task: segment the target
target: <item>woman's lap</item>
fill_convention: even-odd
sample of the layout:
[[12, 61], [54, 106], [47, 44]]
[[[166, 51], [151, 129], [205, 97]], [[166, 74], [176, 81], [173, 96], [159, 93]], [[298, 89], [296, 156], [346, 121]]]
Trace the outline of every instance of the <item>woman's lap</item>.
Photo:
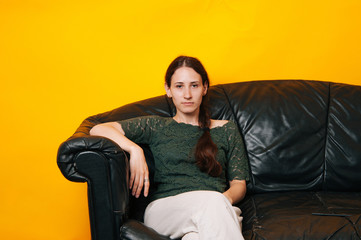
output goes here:
[[221, 193], [213, 191], [192, 191], [161, 199], [154, 201], [148, 205], [145, 214], [145, 224], [162, 234], [175, 238], [181, 237], [188, 233], [197, 233], [200, 239], [243, 239], [241, 232], [241, 224], [242, 218], [239, 217], [240, 211], [238, 208], [232, 206], [226, 197]]

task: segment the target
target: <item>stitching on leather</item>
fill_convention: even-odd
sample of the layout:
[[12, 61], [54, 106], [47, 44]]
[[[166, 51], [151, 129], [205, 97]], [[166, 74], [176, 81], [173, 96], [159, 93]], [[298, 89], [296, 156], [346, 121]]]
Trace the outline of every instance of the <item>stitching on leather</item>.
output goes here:
[[324, 202], [322, 198], [319, 194], [320, 193], [315, 192], [317, 193], [314, 193], [314, 194], [322, 205], [324, 209], [328, 210], [329, 212], [330, 210], [327, 206], [325, 202]]
[[[225, 90], [223, 84], [222, 86], [220, 85], [217, 86], [222, 90], [225, 97], [227, 101], [228, 106], [231, 112], [234, 119], [235, 120], [237, 119], [234, 111], [231, 105], [230, 100]], [[238, 123], [238, 121], [236, 121], [238, 128], [241, 129]]]
[[[253, 218], [254, 216], [253, 222], [256, 224], [252, 224], [252, 232], [255, 232], [256, 228], [258, 228], [259, 225], [257, 209], [257, 206], [255, 202], [254, 196], [251, 196], [252, 203], [254, 210], [254, 214]], [[257, 226], [254, 225], [258, 224], [257, 225]]]
[[324, 155], [323, 166], [323, 178], [322, 189], [327, 190], [326, 183], [326, 172], [327, 168], [326, 161], [326, 149], [328, 145], [328, 129], [330, 113], [331, 95], [331, 83], [328, 83], [328, 90], [327, 107], [325, 129], [325, 139], [324, 148], [324, 152], [323, 157]]
[[361, 239], [361, 237], [360, 233], [359, 233], [357, 228], [357, 224], [360, 220], [361, 218], [361, 214], [356, 221], [354, 222], [356, 223], [352, 223], [353, 227], [355, 230], [355, 232], [359, 239]]
[[351, 217], [344, 217], [351, 225], [352, 226], [354, 230], [356, 235], [357, 235], [360, 240], [361, 238], [361, 237], [358, 232], [357, 230], [357, 226], [356, 225], [359, 220], [360, 220], [361, 216], [358, 216], [360, 217], [356, 220], [355, 224], [350, 218]]
[[166, 94], [165, 93], [164, 97], [168, 107], [170, 117], [171, 116], [172, 117], [174, 115], [173, 110], [171, 103], [171, 102], [168, 98]]
[[338, 236], [334, 236], [349, 224], [344, 224], [343, 226], [338, 229], [331, 235], [326, 239], [334, 239], [332, 238], [336, 237]]

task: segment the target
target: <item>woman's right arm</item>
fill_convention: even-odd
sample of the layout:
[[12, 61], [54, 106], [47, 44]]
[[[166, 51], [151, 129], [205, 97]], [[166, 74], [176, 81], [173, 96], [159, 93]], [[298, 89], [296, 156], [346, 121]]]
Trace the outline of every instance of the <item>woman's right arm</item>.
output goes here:
[[138, 198], [140, 195], [142, 189], [144, 185], [144, 196], [147, 197], [149, 190], [149, 180], [145, 181], [143, 179], [149, 179], [149, 173], [143, 150], [140, 146], [135, 143], [127, 138], [124, 131], [120, 123], [114, 122], [109, 122], [96, 125], [90, 130], [90, 135], [102, 136], [112, 140], [118, 144], [121, 148], [130, 154], [130, 173], [131, 171], [130, 179], [130, 183], [129, 188], [132, 189], [132, 195]]

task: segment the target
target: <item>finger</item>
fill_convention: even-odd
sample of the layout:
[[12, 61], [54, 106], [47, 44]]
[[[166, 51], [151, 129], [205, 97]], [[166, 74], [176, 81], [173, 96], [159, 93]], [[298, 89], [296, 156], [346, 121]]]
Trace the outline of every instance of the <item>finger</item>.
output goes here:
[[[141, 189], [142, 189], [143, 185], [143, 178], [144, 174], [141, 172], [137, 172], [137, 173], [134, 179], [134, 182], [132, 190], [132, 195], [138, 197], [139, 197]], [[140, 189], [139, 191], [139, 187], [141, 187]]]
[[139, 180], [139, 182], [136, 193], [136, 197], [137, 199], [140, 195], [143, 187], [144, 181], [144, 175], [142, 175], [144, 174], [140, 175]]
[[145, 175], [144, 179], [148, 179], [146, 180], [148, 181], [144, 180], [144, 196], [147, 197], [149, 192], [150, 183], [149, 178], [149, 174], [148, 170], [145, 174]]
[[132, 195], [135, 196], [135, 194], [136, 194], [139, 183], [139, 178], [140, 177], [136, 176], [133, 184], [132, 191]]
[[134, 182], [135, 177], [134, 174], [135, 176], [134, 171], [131, 171], [131, 173], [129, 183], [129, 189], [132, 189]]

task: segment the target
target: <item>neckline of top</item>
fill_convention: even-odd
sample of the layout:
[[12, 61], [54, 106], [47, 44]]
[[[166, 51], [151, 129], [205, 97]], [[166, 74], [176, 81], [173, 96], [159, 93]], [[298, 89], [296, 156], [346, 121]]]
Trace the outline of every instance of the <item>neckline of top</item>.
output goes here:
[[[194, 128], [201, 130], [201, 128], [197, 125], [190, 124], [182, 122], [178, 122], [174, 119], [171, 117], [170, 116], [170, 120], [175, 123], [175, 124], [179, 126], [181, 125], [189, 127]], [[222, 128], [229, 124], [230, 124], [231, 121], [228, 121], [228, 122], [220, 126], [217, 126], [215, 127], [209, 129], [212, 130], [219, 128]]]

